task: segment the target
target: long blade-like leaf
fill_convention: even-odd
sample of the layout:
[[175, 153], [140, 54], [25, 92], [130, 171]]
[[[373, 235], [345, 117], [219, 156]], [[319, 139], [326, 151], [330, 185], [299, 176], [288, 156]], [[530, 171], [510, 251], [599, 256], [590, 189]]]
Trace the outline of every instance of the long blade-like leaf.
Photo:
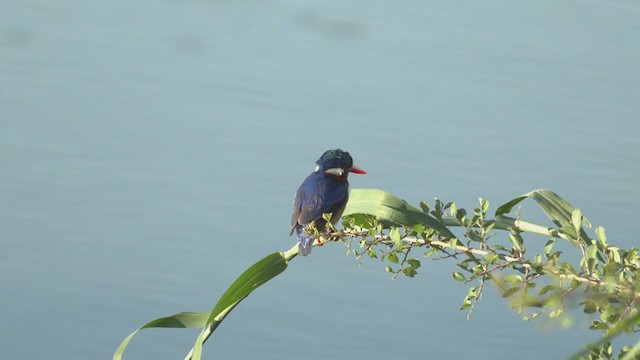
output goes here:
[[155, 319], [149, 322], [133, 332], [125, 338], [117, 348], [114, 354], [113, 360], [121, 360], [124, 351], [131, 339], [141, 330], [149, 328], [195, 328], [202, 327], [206, 324], [210, 314], [209, 310], [204, 312], [185, 312], [166, 317]]
[[381, 190], [375, 189], [352, 189], [350, 196], [349, 201], [343, 215], [364, 214], [375, 216], [381, 219], [392, 222], [399, 225], [410, 227], [419, 224], [432, 228], [441, 235], [448, 238], [455, 238], [455, 235], [445, 226], [436, 219], [391, 194]]
[[283, 253], [279, 252], [269, 255], [256, 263], [240, 275], [222, 296], [210, 314], [203, 330], [199, 335], [192, 350], [192, 360], [201, 360], [202, 347], [207, 338], [211, 333], [206, 330], [215, 323], [220, 323], [234, 307], [254, 290], [282, 272], [287, 268], [288, 262]]
[[[517, 197], [498, 207], [495, 213], [496, 217], [503, 215], [511, 211], [513, 207], [525, 199], [530, 198], [536, 202], [547, 216], [550, 219], [560, 228], [567, 226], [573, 227], [572, 217], [576, 208], [557, 194], [550, 190], [546, 189], [538, 189]], [[580, 227], [580, 237], [585, 240], [589, 238], [584, 230]], [[581, 223], [590, 226], [588, 220], [583, 217]]]
[[210, 321], [220, 312], [232, 304], [240, 300], [248, 295], [255, 289], [265, 283], [285, 270], [288, 265], [283, 253], [277, 252], [269, 255], [259, 261], [243, 272], [221, 297], [211, 313]]
[[205, 331], [215, 322], [220, 323], [233, 308], [237, 304], [254, 290], [282, 272], [287, 268], [288, 262], [283, 253], [278, 252], [269, 255], [259, 261], [243, 272], [221, 297], [216, 305], [211, 311], [201, 312], [185, 312], [153, 320], [133, 332], [123, 340], [114, 353], [113, 360], [121, 360], [125, 349], [133, 337], [141, 330], [148, 328], [187, 328], [204, 327], [203, 331], [197, 340], [193, 350], [193, 359], [200, 359], [202, 345], [208, 335]]

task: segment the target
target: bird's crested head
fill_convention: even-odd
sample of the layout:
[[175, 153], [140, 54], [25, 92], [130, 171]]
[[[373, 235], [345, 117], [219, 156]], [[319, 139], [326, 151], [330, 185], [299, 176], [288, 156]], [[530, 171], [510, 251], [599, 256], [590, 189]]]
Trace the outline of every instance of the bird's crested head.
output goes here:
[[317, 170], [321, 170], [326, 174], [341, 177], [351, 172], [362, 174], [367, 173], [358, 168], [353, 166], [353, 160], [349, 153], [340, 149], [326, 150], [316, 162], [318, 166]]
[[350, 169], [353, 165], [353, 160], [349, 153], [340, 149], [326, 150], [322, 155], [315, 163], [326, 169], [331, 168], [338, 167], [342, 168], [346, 170]]

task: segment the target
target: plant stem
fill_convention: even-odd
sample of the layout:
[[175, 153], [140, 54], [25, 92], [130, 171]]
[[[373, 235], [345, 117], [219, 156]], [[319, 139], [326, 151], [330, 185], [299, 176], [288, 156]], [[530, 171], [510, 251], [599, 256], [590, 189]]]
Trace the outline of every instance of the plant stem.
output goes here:
[[[502, 215], [495, 218], [495, 229], [506, 230], [513, 228], [523, 232], [533, 233], [567, 240], [571, 240], [570, 237], [562, 233], [557, 229], [544, 226]], [[461, 226], [455, 219], [449, 218], [443, 218], [442, 220], [444, 225], [448, 227], [452, 226], [457, 227]]]
[[285, 252], [284, 251], [283, 256], [287, 262], [294, 258], [298, 255], [299, 248], [297, 242], [294, 246]]

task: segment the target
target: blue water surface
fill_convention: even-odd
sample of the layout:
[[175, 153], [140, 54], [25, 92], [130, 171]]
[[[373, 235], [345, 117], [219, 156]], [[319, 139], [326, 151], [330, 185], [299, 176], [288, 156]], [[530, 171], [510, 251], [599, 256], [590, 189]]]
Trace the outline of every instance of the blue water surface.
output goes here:
[[[352, 187], [385, 189], [414, 203], [436, 197], [472, 208], [480, 195], [496, 205], [536, 188], [551, 188], [583, 210], [593, 224], [606, 226], [610, 243], [637, 247], [636, 214], [639, 200], [640, 120], [640, 3], [633, 1], [408, 1], [404, 2], [186, 1], [155, 0], [94, 2], [44, 0], [7, 2], [0, 13], [0, 164], [0, 359], [109, 359], [121, 339], [148, 320], [182, 311], [208, 310], [240, 272], [268, 253], [289, 249], [295, 241], [288, 236], [293, 193], [325, 149], [342, 147], [368, 175], [351, 177]], [[589, 322], [578, 318], [574, 327], [566, 331], [542, 322], [525, 323], [491, 287], [469, 322], [458, 308], [467, 289], [449, 278], [455, 262], [424, 260], [419, 277], [392, 281], [380, 262], [364, 261], [361, 268], [340, 244], [315, 249], [311, 257], [292, 261], [288, 270], [248, 298], [230, 315], [204, 349], [206, 359], [514, 359], [563, 359], [599, 335], [585, 330]], [[182, 359], [194, 342], [196, 331], [149, 330], [133, 339], [125, 359]], [[533, 207], [526, 207], [522, 217], [544, 222], [544, 217]]]

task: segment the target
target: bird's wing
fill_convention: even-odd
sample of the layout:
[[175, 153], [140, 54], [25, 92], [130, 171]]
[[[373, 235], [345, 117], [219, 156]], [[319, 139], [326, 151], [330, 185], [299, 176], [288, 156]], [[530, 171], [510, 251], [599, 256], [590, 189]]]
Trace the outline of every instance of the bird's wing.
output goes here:
[[293, 234], [294, 229], [299, 223], [299, 221], [303, 203], [308, 203], [309, 199], [309, 195], [303, 188], [304, 183], [298, 189], [295, 196], [294, 203], [293, 212], [291, 222], [292, 229], [290, 235]]
[[292, 229], [299, 224], [304, 225], [321, 218], [323, 213], [335, 213], [343, 208], [346, 203], [348, 196], [348, 191], [347, 187], [341, 184], [333, 184], [321, 178], [316, 178], [312, 175], [306, 179], [297, 191], [294, 203], [294, 210], [292, 218]]

